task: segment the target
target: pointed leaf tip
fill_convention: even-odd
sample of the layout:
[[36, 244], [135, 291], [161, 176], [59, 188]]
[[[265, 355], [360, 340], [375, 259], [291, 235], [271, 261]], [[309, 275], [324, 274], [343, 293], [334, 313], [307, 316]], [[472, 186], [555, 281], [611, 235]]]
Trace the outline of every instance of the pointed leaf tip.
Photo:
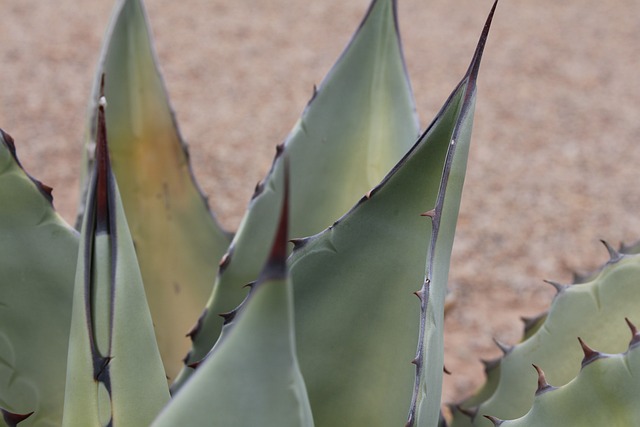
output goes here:
[[96, 233], [104, 232], [109, 233], [110, 226], [109, 216], [110, 180], [111, 168], [107, 143], [107, 135], [105, 115], [105, 109], [106, 101], [104, 101], [104, 74], [102, 74], [101, 91], [98, 107], [96, 145], [96, 207]]
[[[289, 166], [287, 156], [284, 159], [284, 186], [283, 197], [279, 222], [278, 227], [266, 265], [260, 275], [259, 283], [269, 279], [282, 279], [286, 277], [286, 260], [288, 255], [287, 250], [289, 219], [289, 203], [290, 191]], [[278, 155], [282, 154], [283, 147], [278, 150]]]
[[486, 20], [472, 60], [467, 73], [469, 80], [469, 93], [474, 91], [476, 86], [477, 78], [481, 61], [484, 50], [489, 33], [493, 18], [498, 2], [498, 0], [495, 0]]

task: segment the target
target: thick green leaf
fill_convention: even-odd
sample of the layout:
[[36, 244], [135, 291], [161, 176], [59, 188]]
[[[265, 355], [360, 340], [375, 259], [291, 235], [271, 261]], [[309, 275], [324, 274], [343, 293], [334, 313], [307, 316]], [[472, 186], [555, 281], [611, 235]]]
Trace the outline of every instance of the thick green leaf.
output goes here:
[[491, 422], [482, 415], [490, 415], [503, 419], [511, 419], [524, 416], [532, 407], [536, 388], [536, 373], [531, 367], [532, 363], [543, 369], [549, 382], [557, 387], [567, 384], [578, 375], [583, 354], [576, 342], [576, 337], [581, 337], [593, 347], [611, 353], [625, 351], [625, 339], [627, 332], [621, 325], [621, 320], [626, 317], [633, 319], [640, 310], [640, 302], [638, 298], [640, 270], [640, 255], [627, 255], [613, 257], [592, 281], [570, 286], [558, 286], [559, 291], [554, 300], [542, 326], [526, 340], [512, 347], [500, 361], [500, 373], [494, 391], [480, 402], [476, 399], [472, 402], [477, 408], [464, 403], [465, 408], [476, 413], [471, 422], [475, 426], [491, 427]]
[[[434, 121], [409, 152], [383, 181], [342, 218], [322, 233], [298, 242], [290, 261], [295, 290], [296, 324], [300, 363], [309, 393], [316, 424], [360, 426], [400, 424], [410, 409], [415, 372], [411, 364], [419, 334], [435, 323], [435, 334], [441, 334], [444, 298], [449, 259], [469, 144], [475, 93], [475, 78], [481, 56], [477, 52], [470, 70], [449, 98]], [[428, 253], [435, 255], [429, 258], [427, 276], [443, 288], [430, 298], [438, 307], [422, 313], [412, 294], [425, 283], [425, 267]], [[436, 344], [429, 344], [429, 362], [442, 372], [442, 347]], [[441, 385], [434, 374], [432, 384], [435, 407], [439, 409]], [[439, 222], [441, 229], [434, 227], [419, 214], [435, 208], [433, 223]], [[435, 419], [419, 418], [419, 425], [437, 426], [437, 411]], [[418, 386], [421, 390], [424, 370], [418, 370]], [[415, 407], [411, 406], [409, 423], [415, 422]], [[424, 357], [420, 353], [415, 361], [420, 365]], [[422, 309], [426, 310], [426, 298], [422, 297]]]
[[146, 301], [142, 279], [115, 179], [111, 171], [106, 143], [103, 107], [101, 105], [98, 120], [98, 140], [96, 161], [82, 227], [74, 291], [63, 421], [63, 426], [143, 426], [149, 424], [170, 398], [164, 370], [153, 331], [153, 325]]
[[[328, 226], [350, 208], [356, 200], [376, 185], [411, 146], [419, 132], [411, 93], [404, 66], [396, 19], [396, 2], [392, 0], [374, 0], [363, 22], [344, 52], [322, 83], [278, 153], [285, 152], [291, 163], [291, 235], [297, 237], [313, 235]], [[193, 334], [194, 347], [186, 364], [200, 360], [209, 350], [218, 336], [222, 323], [216, 314], [230, 310], [242, 300], [246, 292], [241, 287], [255, 280], [267, 256], [270, 238], [276, 227], [279, 204], [282, 194], [280, 156], [276, 156], [272, 169], [264, 181], [260, 183], [220, 270], [208, 308], [202, 319], [202, 327]], [[186, 378], [190, 370], [186, 368], [180, 382]]]
[[241, 306], [226, 316], [227, 322], [218, 341], [191, 378], [177, 393], [171, 402], [154, 423], [154, 427], [171, 426], [221, 426], [302, 427], [313, 426], [311, 411], [295, 354], [295, 348], [292, 287], [286, 270], [288, 211], [288, 199], [286, 190], [278, 229], [270, 256], [258, 280], [251, 288], [250, 293]]
[[440, 416], [440, 409], [444, 363], [444, 311], [450, 261], [465, 175], [470, 144], [476, 93], [476, 86], [480, 63], [495, 9], [497, 4], [496, 0], [487, 19], [468, 72], [457, 90], [460, 94], [461, 98], [457, 119], [452, 131], [435, 208], [428, 214], [432, 219], [432, 235], [429, 247], [425, 282], [418, 295], [421, 301], [421, 318], [420, 339], [414, 363], [416, 367], [416, 382], [407, 426], [435, 426]]
[[53, 208], [49, 189], [27, 175], [18, 162], [13, 141], [10, 136], [0, 130], [0, 407], [12, 413], [25, 414], [36, 411], [22, 426], [60, 426], [62, 412], [73, 286], [78, 247], [78, 234], [62, 220]]
[[[522, 418], [503, 422], [497, 418], [493, 418], [494, 425], [506, 427], [537, 427], [558, 426], [569, 427], [600, 426], [623, 427], [640, 425], [640, 406], [637, 399], [640, 394], [640, 337], [635, 326], [629, 323], [633, 336], [627, 350], [620, 354], [607, 354], [591, 349], [582, 342], [584, 356], [581, 369], [575, 378], [561, 387], [548, 383], [544, 372], [538, 368], [537, 388], [531, 409]], [[573, 343], [578, 348], [578, 342]]]
[[138, 257], [160, 348], [168, 375], [175, 376], [190, 343], [185, 336], [202, 310], [210, 294], [216, 273], [217, 263], [229, 245], [228, 237], [219, 227], [208, 209], [206, 201], [195, 184], [188, 162], [188, 154], [177, 128], [157, 66], [144, 10], [140, 0], [122, 0], [117, 2], [104, 46], [94, 87], [85, 155], [90, 158], [95, 143], [95, 103], [101, 74], [105, 73], [105, 92], [110, 106], [107, 123], [114, 172], [118, 180], [125, 210]]
[[[410, 309], [411, 292], [423, 283], [428, 244], [432, 254], [437, 243], [443, 246], [436, 251], [440, 257], [432, 261], [442, 276], [438, 283], [446, 290], [446, 276], [469, 144], [475, 89], [475, 74], [480, 58], [477, 54], [472, 69], [451, 96], [434, 122], [411, 151], [379, 186], [347, 215], [322, 234], [301, 242], [300, 249], [292, 255], [292, 272], [296, 286], [296, 307], [301, 366], [307, 382], [316, 420], [319, 425], [390, 425], [399, 422], [409, 408], [413, 375], [409, 362], [418, 332], [418, 308]], [[443, 228], [433, 230], [419, 214], [435, 206]], [[439, 310], [441, 316], [445, 301], [442, 297]], [[422, 425], [437, 425], [437, 418]], [[442, 347], [432, 350], [436, 357]], [[432, 298], [436, 305], [440, 299]]]

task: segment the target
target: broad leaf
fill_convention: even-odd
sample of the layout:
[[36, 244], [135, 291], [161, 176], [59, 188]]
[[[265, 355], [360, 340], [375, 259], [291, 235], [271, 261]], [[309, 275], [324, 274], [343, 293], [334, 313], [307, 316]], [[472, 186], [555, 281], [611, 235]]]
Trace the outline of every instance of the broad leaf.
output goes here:
[[444, 367], [444, 311], [450, 260], [456, 227], [466, 169], [471, 137], [476, 94], [476, 85], [481, 59], [497, 2], [495, 1], [487, 19], [470, 66], [465, 76], [454, 94], [460, 96], [460, 105], [448, 144], [449, 146], [444, 163], [442, 178], [434, 209], [428, 214], [432, 219], [432, 233], [428, 252], [425, 282], [418, 293], [421, 303], [421, 312], [420, 338], [414, 363], [416, 367], [416, 381], [407, 426], [427, 426], [436, 425], [440, 416], [440, 406], [442, 390], [442, 379]]
[[156, 342], [135, 253], [115, 179], [112, 173], [107, 150], [103, 106], [100, 105], [98, 119], [98, 141], [96, 159], [82, 227], [74, 292], [63, 422], [63, 426], [143, 426], [149, 424], [170, 398], [164, 370]]
[[288, 277], [286, 263], [287, 249], [288, 199], [286, 189], [278, 228], [269, 258], [257, 282], [251, 286], [251, 292], [239, 308], [226, 315], [227, 322], [218, 341], [204, 361], [198, 365], [196, 372], [152, 425], [156, 427], [168, 426], [221, 426], [301, 427], [313, 426], [311, 411], [295, 353], [295, 348], [292, 286]]
[[[219, 227], [209, 211], [206, 201], [195, 184], [188, 160], [188, 153], [179, 133], [156, 62], [145, 14], [140, 0], [119, 0], [116, 6], [102, 54], [92, 97], [85, 155], [90, 160], [95, 144], [95, 107], [101, 75], [105, 73], [105, 93], [109, 103], [107, 125], [114, 172], [118, 181], [127, 218], [136, 249], [160, 348], [168, 375], [175, 376], [190, 343], [185, 336], [202, 310], [210, 294], [219, 260], [228, 246], [228, 237]], [[93, 160], [85, 162], [88, 168]]]
[[[267, 256], [271, 236], [277, 225], [279, 202], [282, 196], [281, 172], [282, 162], [279, 154], [285, 152], [291, 163], [291, 234], [295, 237], [310, 236], [322, 230], [347, 211], [360, 196], [375, 186], [411, 146], [419, 132], [411, 93], [404, 66], [396, 19], [396, 2], [389, 0], [377, 0], [372, 3], [363, 22], [344, 52], [317, 90], [283, 146], [279, 150], [269, 175], [259, 185], [221, 267], [212, 296], [199, 328], [192, 335], [194, 346], [186, 364], [198, 361], [208, 352], [218, 336], [222, 323], [216, 314], [233, 309], [243, 298], [246, 292], [241, 286], [255, 280]], [[189, 369], [185, 367], [180, 383], [188, 376]]]
[[61, 423], [74, 276], [78, 247], [78, 235], [53, 209], [50, 189], [30, 177], [20, 166], [12, 138], [0, 129], [0, 405], [5, 423], [10, 418], [9, 413], [22, 414], [35, 413], [20, 425], [57, 426]]
[[[409, 424], [414, 423], [416, 406], [412, 404], [412, 385], [417, 376], [418, 426], [437, 426], [440, 400], [443, 346], [441, 342], [444, 301], [449, 260], [469, 145], [475, 95], [475, 80], [486, 33], [483, 37], [469, 71], [447, 101], [438, 115], [416, 144], [384, 180], [347, 214], [322, 233], [299, 242], [291, 257], [291, 269], [294, 285], [299, 358], [317, 425], [346, 425], [350, 426], [397, 425], [409, 415]], [[422, 308], [412, 293], [419, 290], [425, 281], [425, 265], [431, 284], [430, 291], [422, 288]], [[423, 417], [424, 387], [429, 387], [428, 400], [436, 412]], [[411, 363], [419, 336], [421, 349], [414, 362], [423, 368], [416, 373]], [[441, 228], [433, 227], [428, 218], [420, 217], [426, 211]], [[428, 337], [424, 345], [422, 333]], [[428, 386], [423, 386], [427, 374]]]

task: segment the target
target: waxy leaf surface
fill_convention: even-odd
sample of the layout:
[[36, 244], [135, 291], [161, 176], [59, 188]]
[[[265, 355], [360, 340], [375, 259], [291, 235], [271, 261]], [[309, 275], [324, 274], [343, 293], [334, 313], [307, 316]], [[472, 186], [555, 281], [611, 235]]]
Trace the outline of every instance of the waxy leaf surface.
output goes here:
[[[410, 87], [405, 70], [396, 19], [396, 2], [391, 0], [375, 0], [358, 30], [344, 52], [315, 93], [278, 154], [268, 175], [259, 185], [219, 272], [211, 299], [202, 320], [202, 327], [193, 335], [194, 345], [186, 364], [200, 360], [210, 349], [220, 332], [222, 321], [216, 314], [233, 309], [245, 296], [244, 285], [255, 280], [267, 256], [271, 236], [277, 225], [279, 202], [282, 196], [281, 153], [285, 152], [291, 164], [291, 236], [298, 237], [313, 235], [327, 227], [350, 208], [356, 200], [378, 183], [414, 143], [419, 131]], [[187, 379], [190, 369], [185, 368], [179, 382]]]
[[151, 422], [170, 397], [164, 369], [154, 334], [153, 327], [135, 251], [116, 182], [110, 166], [106, 140], [103, 105], [98, 116], [96, 158], [81, 231], [74, 291], [63, 421], [64, 427], [107, 426], [146, 426]]
[[[73, 288], [78, 247], [78, 233], [66, 224], [53, 208], [48, 189], [27, 175], [18, 162], [13, 141], [9, 135], [0, 130], [0, 408], [18, 414], [35, 413], [19, 425], [57, 427], [61, 423]], [[0, 420], [0, 426], [5, 426], [6, 417]]]
[[118, 181], [127, 218], [136, 249], [160, 348], [169, 378], [174, 378], [189, 347], [189, 341], [185, 336], [199, 315], [211, 292], [219, 259], [227, 248], [229, 240], [210, 213], [206, 201], [197, 188], [189, 164], [188, 153], [179, 133], [156, 62], [144, 9], [140, 0], [119, 0], [116, 5], [101, 57], [90, 108], [90, 120], [85, 147], [86, 165], [89, 169], [95, 144], [95, 107], [101, 76], [105, 74], [105, 93], [109, 106], [107, 126], [114, 173]]

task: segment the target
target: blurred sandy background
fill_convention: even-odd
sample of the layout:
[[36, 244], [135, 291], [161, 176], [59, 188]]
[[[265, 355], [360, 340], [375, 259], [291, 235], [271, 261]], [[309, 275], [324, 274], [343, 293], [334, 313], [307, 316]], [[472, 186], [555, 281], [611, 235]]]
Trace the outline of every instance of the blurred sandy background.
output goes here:
[[[448, 319], [446, 367], [454, 373], [447, 380], [445, 398], [451, 400], [470, 391], [481, 379], [480, 359], [499, 355], [490, 339], [494, 336], [510, 344], [520, 336], [519, 316], [539, 313], [554, 293], [541, 279], [570, 282], [572, 270], [591, 270], [608, 258], [599, 238], [615, 244], [640, 238], [640, 222], [636, 216], [640, 205], [640, 150], [636, 147], [640, 133], [640, 0], [544, 0], [528, 1], [502, 0], [497, 11], [481, 70], [473, 143], [452, 265], [451, 286], [457, 302]], [[163, 73], [184, 138], [189, 142], [197, 179], [210, 198], [211, 206], [228, 229], [236, 227], [257, 181], [263, 177], [271, 162], [275, 145], [284, 139], [311, 95], [314, 83], [319, 83], [349, 39], [368, 6], [368, 0], [326, 0], [311, 2], [298, 0], [228, 1], [206, 0], [146, 0]], [[19, 156], [29, 172], [54, 188], [55, 205], [68, 221], [73, 221], [77, 196], [80, 149], [87, 99], [113, 1], [37, 0], [4, 0], [0, 1], [0, 126], [15, 138]], [[399, 0], [399, 13], [407, 63], [422, 124], [426, 126], [466, 69], [491, 2], [485, 0]]]

